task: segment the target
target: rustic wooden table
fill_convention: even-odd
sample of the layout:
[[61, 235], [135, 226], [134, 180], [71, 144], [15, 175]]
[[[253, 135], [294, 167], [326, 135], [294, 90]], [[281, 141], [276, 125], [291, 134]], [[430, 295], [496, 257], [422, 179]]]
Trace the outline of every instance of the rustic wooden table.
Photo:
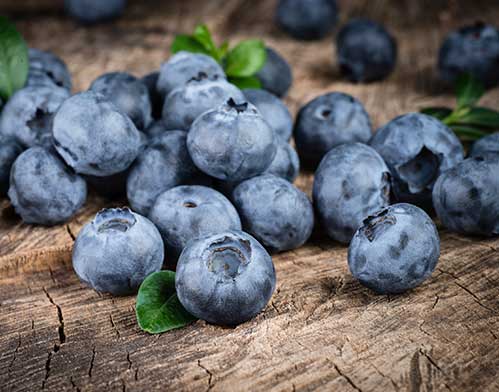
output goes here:
[[[25, 225], [16, 217], [7, 199], [0, 202], [0, 391], [67, 390], [227, 390], [272, 391], [301, 390], [380, 391], [404, 390], [417, 391], [499, 391], [499, 240], [467, 238], [441, 230], [442, 254], [434, 275], [419, 288], [400, 296], [379, 296], [361, 286], [349, 274], [346, 261], [347, 248], [321, 236], [319, 230], [306, 246], [274, 257], [278, 278], [277, 289], [269, 306], [253, 320], [235, 328], [221, 328], [199, 321], [183, 329], [151, 337], [136, 326], [133, 297], [115, 298], [97, 293], [81, 285], [71, 269], [70, 250], [79, 230], [101, 207], [114, 205], [91, 194], [85, 208], [69, 224], [46, 228]], [[399, 59], [396, 73], [382, 84], [352, 85], [341, 80], [334, 66], [332, 38], [305, 44], [288, 39], [271, 24], [274, 1], [257, 0], [209, 1], [131, 1], [125, 16], [115, 23], [91, 28], [81, 28], [62, 14], [59, 1], [47, 0], [28, 1], [0, 0], [0, 13], [12, 16], [31, 46], [54, 51], [66, 60], [74, 76], [75, 91], [87, 88], [91, 80], [106, 71], [125, 70], [140, 75], [157, 68], [168, 56], [168, 47], [176, 32], [189, 32], [197, 22], [207, 22], [219, 40], [260, 37], [283, 53], [293, 66], [295, 82], [286, 101], [293, 111], [317, 94], [335, 90], [350, 93], [364, 102], [377, 127], [402, 112], [416, 111], [425, 104], [452, 103], [452, 95], [435, 80], [436, 51], [446, 30], [479, 19], [497, 23], [499, 17], [497, 1], [392, 1], [386, 0], [342, 1], [342, 21], [354, 15], [365, 15], [385, 22], [399, 39]], [[309, 193], [313, 178], [311, 173], [302, 174], [296, 184]], [[498, 108], [499, 94], [497, 89], [486, 96], [485, 103]]]

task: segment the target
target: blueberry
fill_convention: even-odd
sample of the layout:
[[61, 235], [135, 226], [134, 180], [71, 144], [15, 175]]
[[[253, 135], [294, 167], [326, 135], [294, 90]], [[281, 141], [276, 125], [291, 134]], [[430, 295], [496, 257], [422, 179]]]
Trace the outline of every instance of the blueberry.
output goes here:
[[474, 25], [466, 26], [452, 32], [447, 36], [440, 49], [439, 53], [438, 66], [440, 78], [446, 82], [450, 83], [454, 83], [459, 76], [466, 73], [471, 74], [483, 82], [487, 88], [499, 84], [499, 30], [493, 26], [484, 24], [479, 22]]
[[15, 138], [21, 144], [26, 147], [31, 147], [37, 145], [51, 146], [52, 138], [51, 132], [53, 119], [56, 112], [64, 101], [69, 97], [69, 93], [65, 88], [42, 86], [28, 86], [17, 91], [9, 100], [6, 104], [2, 112], [0, 119], [0, 134], [4, 136]]
[[431, 194], [434, 183], [440, 174], [454, 166], [463, 159], [463, 148], [458, 138], [449, 128], [435, 118], [419, 113], [409, 113], [396, 118], [378, 130], [371, 141], [371, 145], [382, 157], [390, 169], [392, 176], [392, 190], [396, 200], [415, 204], [431, 212]]
[[178, 185], [201, 183], [206, 181], [203, 176], [194, 165], [189, 155], [186, 144], [187, 134], [183, 131], [169, 131], [158, 136], [151, 140], [148, 146], [139, 156], [131, 168], [127, 181], [127, 196], [130, 204], [134, 210], [144, 215], [148, 214], [150, 209], [160, 194]]
[[436, 213], [443, 225], [451, 231], [466, 234], [490, 236], [499, 234], [499, 180], [498, 176], [499, 170], [499, 155], [493, 154], [485, 158], [481, 156], [467, 159], [442, 174], [436, 182], [433, 191], [433, 201]]
[[178, 186], [163, 193], [159, 196], [150, 211], [149, 218], [158, 228], [164, 241], [169, 261], [176, 261], [189, 240], [210, 234], [230, 230], [241, 230], [241, 222], [237, 211], [227, 198], [220, 193], [210, 188], [203, 186]]
[[299, 173], [300, 164], [299, 160], [298, 155], [288, 142], [277, 142], [277, 148], [275, 157], [268, 168], [264, 173], [267, 174], [272, 174], [279, 177], [283, 178], [292, 183], [297, 177]]
[[305, 194], [287, 181], [275, 176], [266, 174], [252, 178], [241, 183], [233, 190], [232, 197], [234, 204], [240, 215], [244, 230], [256, 237], [266, 248], [273, 252], [289, 250], [297, 248], [304, 244], [311, 235], [314, 224], [314, 214], [311, 202]]
[[281, 140], [287, 142], [291, 137], [293, 125], [293, 119], [286, 105], [276, 96], [264, 90], [258, 89], [245, 89], [243, 92], [247, 100], [255, 106], [263, 117], [275, 132], [277, 137]]
[[329, 93], [315, 98], [300, 109], [295, 123], [294, 134], [297, 149], [301, 159], [307, 164], [313, 166], [318, 165], [324, 155], [332, 148], [340, 144], [351, 142], [367, 143], [372, 135], [370, 119], [362, 104], [352, 96], [342, 93]]
[[52, 87], [56, 86], [64, 88], [71, 92], [72, 84], [71, 75], [65, 63], [51, 52], [30, 48], [29, 51], [29, 71], [27, 85], [36, 85], [40, 84]]
[[225, 74], [221, 66], [210, 56], [203, 54], [180, 51], [173, 56], [166, 62], [161, 65], [160, 74], [157, 83], [157, 91], [164, 97], [168, 96], [171, 92], [177, 88], [185, 86], [187, 82], [196, 77], [201, 73], [205, 74], [209, 79], [225, 79]]
[[419, 285], [430, 276], [437, 264], [440, 252], [440, 241], [435, 225], [425, 212], [414, 205], [402, 203], [390, 206], [365, 219], [362, 227], [357, 230], [350, 244], [348, 252], [348, 265], [353, 276], [365, 286], [381, 294], [397, 294], [413, 288]]
[[338, 17], [338, 8], [335, 0], [280, 0], [277, 7], [276, 14], [276, 21], [279, 27], [296, 39], [309, 40], [314, 40], [322, 38], [334, 28]]
[[162, 115], [162, 110], [164, 102], [164, 98], [157, 89], [157, 82], [159, 78], [159, 71], [155, 71], [144, 76], [139, 80], [147, 87], [150, 101], [151, 102], [152, 114], [153, 119], [157, 120], [161, 119]]
[[78, 173], [103, 177], [118, 173], [127, 169], [136, 157], [141, 146], [141, 136], [131, 120], [101, 94], [89, 90], [75, 95], [65, 101], [54, 118], [53, 125], [54, 144], [58, 152], [71, 167]]
[[80, 23], [89, 25], [108, 21], [119, 17], [123, 12], [126, 6], [127, 0], [122, 0], [64, 0], [65, 11], [72, 17], [78, 20]]
[[499, 153], [499, 133], [494, 133], [481, 138], [472, 144], [470, 152], [470, 156], [474, 157], [478, 156], [482, 156], [485, 154], [495, 153]]
[[361, 226], [363, 219], [390, 204], [390, 177], [389, 170], [382, 158], [375, 150], [365, 144], [357, 143], [348, 143], [336, 147], [330, 150], [322, 160], [315, 174], [314, 180], [313, 193], [314, 206], [324, 229], [331, 238], [344, 243], [349, 243], [357, 229]]
[[166, 97], [163, 109], [163, 120], [166, 126], [171, 129], [180, 129], [188, 131], [191, 125], [196, 118], [208, 110], [216, 108], [231, 98], [238, 102], [245, 101], [243, 93], [235, 86], [231, 84], [224, 79], [208, 78], [205, 73], [200, 73], [199, 76], [187, 82], [185, 86], [175, 89]]
[[179, 300], [189, 313], [210, 323], [224, 325], [236, 325], [249, 320], [262, 311], [269, 301], [275, 289], [276, 283], [275, 269], [271, 258], [264, 248], [252, 236], [240, 231], [225, 231], [220, 233], [208, 235], [189, 242], [181, 255], [177, 266], [176, 279], [176, 289]]
[[195, 120], [187, 137], [187, 146], [193, 161], [198, 168], [209, 175], [222, 180], [235, 181], [242, 180], [262, 173], [269, 167], [276, 154], [276, 145], [274, 132], [252, 104], [246, 103], [237, 103], [231, 99], [217, 109], [206, 112]]
[[381, 25], [372, 21], [363, 19], [354, 19], [346, 24], [338, 33], [336, 45], [337, 47], [337, 56], [341, 73], [349, 80], [356, 83], [370, 82], [385, 79], [395, 68], [397, 56], [397, 45], [393, 36]]
[[8, 138], [0, 136], [0, 196], [6, 195], [9, 185], [9, 180], [11, 168], [12, 165], [16, 159], [22, 152], [22, 148], [15, 140]]
[[260, 69], [256, 75], [260, 81], [264, 89], [279, 97], [285, 96], [291, 86], [293, 77], [291, 68], [287, 61], [278, 53], [274, 49], [267, 47], [266, 50], [267, 57], [264, 66]]
[[80, 280], [99, 292], [106, 292], [116, 295], [126, 295], [135, 293], [142, 282], [148, 275], [161, 269], [164, 256], [164, 248], [160, 234], [154, 225], [146, 218], [131, 211], [127, 208], [120, 209], [105, 209], [99, 212], [92, 221], [86, 224], [81, 230], [76, 239], [73, 250], [72, 259], [73, 267]]
[[151, 106], [148, 89], [143, 82], [132, 75], [124, 72], [112, 72], [99, 76], [91, 85], [89, 89], [97, 93], [100, 93], [110, 101], [115, 104], [117, 108], [125, 114], [129, 116], [139, 130], [147, 128], [152, 121], [151, 110]]
[[8, 195], [16, 211], [22, 218], [24, 222], [43, 225], [52, 225], [66, 221], [74, 215], [85, 202], [87, 194], [87, 187], [84, 179], [69, 169], [56, 153], [38, 146], [30, 148], [19, 155], [12, 166], [10, 176], [10, 184]]

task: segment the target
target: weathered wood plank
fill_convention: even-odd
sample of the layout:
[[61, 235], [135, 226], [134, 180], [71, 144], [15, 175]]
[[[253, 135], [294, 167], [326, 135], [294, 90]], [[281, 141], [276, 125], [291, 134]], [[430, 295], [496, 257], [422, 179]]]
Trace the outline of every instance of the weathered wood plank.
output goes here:
[[[306, 247], [274, 257], [278, 278], [277, 290], [270, 305], [254, 320], [234, 328], [219, 328], [199, 321], [183, 329], [152, 337], [138, 330], [134, 312], [134, 298], [114, 298], [94, 292], [81, 285], [71, 270], [70, 255], [72, 243], [82, 225], [100, 208], [115, 204], [92, 195], [83, 210], [69, 224], [48, 228], [22, 225], [5, 200], [0, 201], [0, 390], [14, 391], [51, 390], [232, 390], [270, 391], [312, 390], [373, 391], [499, 390], [499, 269], [499, 240], [467, 238], [442, 231], [442, 254], [436, 273], [422, 286], [401, 296], [378, 296], [358, 284], [347, 271], [346, 248], [323, 237], [319, 229]], [[114, 24], [85, 29], [64, 18], [59, 3], [46, 0], [20, 2], [0, 1], [0, 13], [13, 15], [31, 46], [54, 50], [67, 61], [75, 78], [75, 90], [85, 89], [93, 78], [106, 71], [125, 69], [140, 76], [159, 66], [176, 31], [188, 31], [199, 21], [207, 21], [218, 39], [260, 36], [284, 53], [294, 67], [295, 83], [287, 101], [294, 113], [302, 103], [320, 93], [333, 90], [349, 92], [363, 101], [377, 126], [402, 113], [417, 110], [422, 104], [453, 103], [450, 93], [440, 94], [434, 71], [436, 48], [448, 28], [477, 19], [498, 20], [499, 10], [495, 2], [479, 0], [467, 4], [447, 1], [343, 1], [343, 19], [351, 15], [366, 14], [379, 20], [389, 21], [399, 40], [400, 57], [397, 72], [387, 82], [355, 86], [341, 81], [332, 66], [334, 55], [330, 39], [307, 44], [289, 40], [271, 25], [273, 1], [204, 1], [132, 2], [126, 16]], [[303, 173], [296, 184], [309, 193], [313, 181], [311, 173]], [[497, 106], [498, 90], [489, 93], [484, 103]]]

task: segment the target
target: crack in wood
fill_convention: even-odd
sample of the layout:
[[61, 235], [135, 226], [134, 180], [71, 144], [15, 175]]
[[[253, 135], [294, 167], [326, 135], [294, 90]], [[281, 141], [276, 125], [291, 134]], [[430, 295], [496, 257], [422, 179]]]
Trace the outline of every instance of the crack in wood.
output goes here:
[[208, 386], [207, 391], [211, 390], [213, 388], [214, 384], [212, 384], [213, 375], [212, 372], [201, 364], [201, 360], [198, 360], [197, 365], [207, 373], [209, 377], [208, 380]]
[[359, 392], [362, 392], [362, 389], [357, 386], [349, 376], [341, 371], [337, 365], [333, 362], [332, 361], [333, 366], [339, 375], [345, 379], [352, 388]]
[[68, 223], [65, 227], [68, 234], [71, 238], [73, 242], [76, 240], [76, 236], [73, 233], [71, 229], [69, 224]]
[[128, 363], [128, 369], [129, 371], [132, 367], [132, 362], [130, 358], [130, 352], [128, 351], [127, 350], [127, 354], [126, 358]]
[[88, 371], [88, 375], [90, 379], [92, 377], [92, 373], [95, 359], [96, 354], [95, 345], [92, 349], [92, 356], [90, 362], [89, 370]]
[[478, 296], [465, 286], [457, 282], [454, 282], [455, 284], [463, 290], [465, 291], [472, 296], [477, 304], [483, 308], [493, 313], [497, 313], [497, 311], [483, 304]]
[[48, 292], [44, 286], [42, 289], [47, 297], [51, 304], [55, 306], [57, 310], [57, 313], [59, 324], [58, 328], [59, 342], [61, 346], [66, 340], [64, 320], [63, 316], [62, 309], [53, 299]]
[[15, 349], [13, 352], [13, 357], [8, 366], [8, 372], [10, 375], [11, 369], [17, 357], [17, 354], [19, 349], [21, 345], [21, 335], [22, 334], [18, 333], [18, 341]]
[[112, 326], [116, 333], [117, 337], [117, 339], [120, 339], [120, 333], [115, 323], [113, 318], [112, 313], [110, 313], [109, 318], [110, 318], [110, 322]]

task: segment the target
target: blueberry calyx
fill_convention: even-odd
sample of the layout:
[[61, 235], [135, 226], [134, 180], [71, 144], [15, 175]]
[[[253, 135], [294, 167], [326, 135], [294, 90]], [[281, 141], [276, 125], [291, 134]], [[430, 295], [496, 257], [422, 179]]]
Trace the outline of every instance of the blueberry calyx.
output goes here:
[[97, 213], [96, 217], [94, 219], [93, 223], [96, 227], [98, 233], [106, 232], [107, 231], [112, 230], [124, 232], [128, 231], [136, 222], [136, 219], [130, 209], [126, 207], [122, 208], [114, 208], [104, 209]]
[[251, 258], [251, 245], [249, 241], [241, 239], [237, 239], [227, 236], [226, 236], [212, 243], [206, 250], [207, 254], [205, 260], [207, 260], [207, 267], [209, 271], [215, 274], [223, 280], [235, 279], [234, 278], [241, 273], [241, 268], [249, 263]]
[[236, 113], [241, 113], [245, 112], [248, 108], [248, 104], [247, 102], [239, 103], [241, 104], [236, 103], [234, 99], [232, 98], [231, 98], [227, 101], [227, 106], [228, 104], [229, 108], [234, 109], [238, 112]]
[[183, 203], [183, 206], [186, 208], [196, 208], [197, 206], [198, 205], [194, 202], [190, 201], [187, 201]]
[[195, 81], [199, 82], [204, 80], [208, 78], [208, 77], [207, 73], [203, 72], [199, 72], [198, 74], [190, 79], [189, 82], [191, 81]]
[[367, 217], [363, 222], [364, 226], [362, 230], [369, 241], [373, 242], [378, 235], [382, 232], [386, 230], [390, 226], [395, 225], [397, 221], [395, 216], [391, 215], [388, 215], [389, 209], [385, 209], [374, 215]]

